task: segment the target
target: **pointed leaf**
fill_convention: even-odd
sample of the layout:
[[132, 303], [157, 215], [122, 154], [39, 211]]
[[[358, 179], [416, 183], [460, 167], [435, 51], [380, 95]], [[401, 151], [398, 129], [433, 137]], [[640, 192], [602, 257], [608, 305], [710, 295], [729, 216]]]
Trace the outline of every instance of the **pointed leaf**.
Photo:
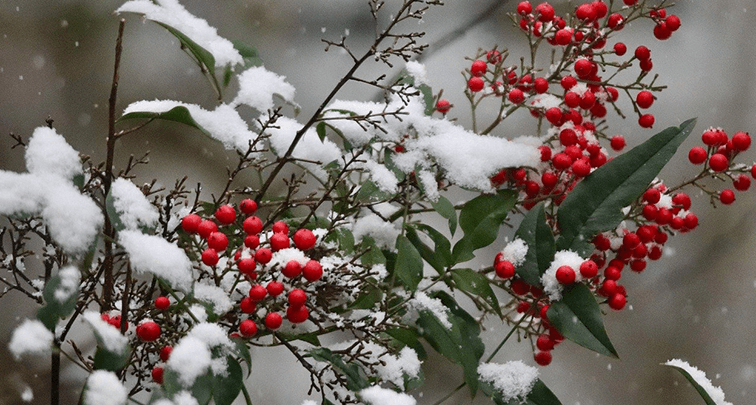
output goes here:
[[109, 351], [98, 344], [94, 358], [94, 369], [102, 369], [115, 372], [123, 369], [126, 365], [130, 355], [130, 351], [128, 347], [121, 354]]
[[251, 364], [252, 366], [251, 354], [245, 340], [241, 338], [236, 338], [232, 337], [231, 340], [235, 344], [236, 354], [242, 358], [245, 362], [247, 364], [248, 374], [251, 373]]
[[412, 329], [393, 328], [385, 330], [384, 333], [390, 336], [396, 342], [397, 350], [407, 346], [413, 349], [417, 354], [419, 359], [423, 360], [428, 356], [423, 346], [419, 341], [420, 335], [416, 330]]
[[165, 112], [160, 113], [154, 112], [131, 112], [120, 117], [117, 122], [121, 122], [130, 119], [158, 119], [176, 122], [191, 126], [201, 131], [205, 134], [209, 134], [206, 130], [197, 123], [192, 117], [188, 109], [183, 106], [177, 106]]
[[589, 243], [597, 233], [616, 228], [623, 218], [622, 208], [628, 206], [642, 194], [693, 129], [696, 119], [683, 122], [680, 127], [669, 127], [640, 145], [608, 162], [581, 181], [568, 195], [558, 209], [558, 222], [562, 233], [557, 242], [557, 250], [572, 250], [584, 256], [591, 252], [593, 248]]
[[561, 301], [552, 302], [547, 313], [548, 320], [564, 337], [578, 344], [598, 353], [617, 358], [618, 354], [609, 339], [604, 327], [599, 306], [590, 290], [583, 284], [578, 284], [569, 290], [565, 292]]
[[[406, 227], [408, 239], [416, 248], [424, 260], [430, 264], [439, 274], [443, 275], [448, 267], [452, 265], [451, 258], [451, 245], [447, 238], [431, 227], [423, 224], [413, 224], [415, 225]], [[434, 248], [430, 247], [422, 241], [414, 227], [424, 231], [434, 242]]]
[[455, 269], [450, 271], [456, 287], [462, 290], [484, 299], [499, 316], [502, 316], [500, 306], [497, 298], [491, 287], [488, 279], [482, 274], [471, 269]]
[[37, 319], [45, 325], [50, 330], [54, 332], [59, 319], [65, 318], [71, 314], [75, 309], [78, 296], [78, 288], [64, 302], [60, 302], [55, 296], [55, 292], [61, 284], [61, 278], [57, 273], [50, 278], [45, 286], [43, 293], [43, 297], [46, 304], [37, 311]]
[[707, 405], [718, 405], [711, 397], [704, 387], [701, 386], [689, 373], [686, 369], [676, 366], [669, 364], [663, 364], [662, 365], [674, 368], [678, 370], [690, 383], [696, 390], [702, 398]]
[[228, 376], [220, 376], [214, 375], [213, 380], [212, 395], [216, 405], [231, 405], [240, 393], [243, 382], [243, 373], [238, 361], [231, 356], [227, 356], [228, 372]]
[[396, 248], [398, 252], [394, 268], [395, 274], [408, 290], [412, 291], [416, 290], [418, 285], [422, 279], [423, 275], [423, 260], [420, 254], [407, 237], [403, 235], [398, 235], [396, 243]]
[[509, 401], [505, 402], [501, 393], [497, 390], [489, 383], [481, 383], [481, 389], [487, 396], [491, 398], [496, 405], [561, 405], [561, 403], [558, 399], [540, 379], [537, 379], [530, 392], [522, 402], [519, 398], [514, 398]]
[[546, 222], [544, 203], [540, 203], [536, 207], [532, 208], [524, 218], [514, 237], [521, 239], [527, 244], [528, 248], [524, 263], [517, 268], [517, 274], [525, 280], [529, 285], [539, 285], [541, 277], [548, 268], [553, 260], [555, 252], [555, 241], [550, 227]]
[[333, 369], [343, 375], [347, 380], [347, 388], [352, 391], [358, 391], [362, 389], [367, 388], [369, 384], [365, 377], [365, 373], [361, 366], [356, 362], [345, 363], [342, 357], [325, 348], [314, 348], [307, 351], [314, 360], [326, 362], [332, 365]]
[[460, 211], [459, 224], [464, 233], [464, 237], [455, 244], [453, 251], [454, 263], [460, 263], [474, 258], [473, 251], [489, 245], [495, 241], [498, 235], [498, 231], [501, 224], [507, 217], [517, 200], [517, 193], [510, 190], [500, 190], [495, 194], [479, 196], [467, 202]]
[[179, 40], [183, 49], [186, 49], [191, 54], [203, 73], [205, 72], [219, 96], [222, 94], [222, 89], [215, 75], [215, 58], [211, 53], [178, 30], [168, 25], [155, 21], [158, 24], [162, 26]]
[[242, 57], [244, 61], [244, 68], [246, 68], [262, 66], [263, 62], [259, 55], [258, 50], [253, 46], [247, 44], [242, 41], [235, 40], [231, 40], [234, 47], [239, 53]]
[[447, 219], [449, 224], [449, 228], [452, 236], [455, 234], [457, 226], [457, 217], [456, 210], [453, 204], [446, 198], [442, 196], [439, 196], [438, 200], [432, 203], [433, 208], [443, 217]]

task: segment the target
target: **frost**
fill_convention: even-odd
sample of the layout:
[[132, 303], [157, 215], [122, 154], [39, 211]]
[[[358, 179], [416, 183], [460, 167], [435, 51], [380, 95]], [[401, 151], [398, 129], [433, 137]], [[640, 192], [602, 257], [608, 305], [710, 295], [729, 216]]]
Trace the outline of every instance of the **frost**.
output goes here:
[[580, 265], [586, 260], [576, 253], [569, 250], [563, 250], [555, 253], [554, 258], [550, 266], [542, 276], [541, 279], [545, 291], [549, 296], [552, 301], [557, 301], [562, 299], [562, 285], [556, 280], [556, 273], [558, 268], [566, 265], [572, 267], [576, 275], [575, 283], [582, 280], [582, 276], [579, 270]]
[[374, 239], [378, 247], [389, 249], [394, 249], [397, 237], [399, 236], [400, 232], [393, 224], [385, 221], [375, 214], [370, 214], [356, 220], [353, 226], [352, 231], [355, 240], [359, 241], [368, 236]]
[[70, 299], [73, 295], [77, 293], [80, 281], [80, 275], [78, 269], [72, 266], [66, 266], [57, 273], [60, 278], [60, 283], [54, 292], [54, 299], [60, 303], [63, 303]]
[[112, 184], [110, 192], [113, 198], [113, 205], [116, 211], [119, 215], [119, 219], [126, 228], [134, 230], [140, 226], [151, 227], [157, 223], [159, 216], [157, 209], [153, 206], [138, 187], [129, 180], [124, 178], [118, 178]]
[[394, 391], [389, 389], [385, 389], [378, 386], [373, 386], [362, 390], [358, 392], [362, 400], [372, 405], [415, 405], [416, 401], [412, 396]]
[[9, 350], [18, 361], [23, 354], [29, 353], [40, 354], [45, 354], [49, 353], [54, 337], [52, 333], [40, 321], [27, 319], [14, 330], [8, 345]]
[[385, 166], [369, 159], [365, 164], [365, 168], [369, 171], [371, 181], [382, 191], [387, 193], [394, 194], [398, 191], [398, 180], [394, 174]]
[[433, 314], [446, 329], [451, 329], [452, 325], [448, 319], [448, 314], [449, 310], [440, 300], [428, 297], [424, 292], [418, 291], [413, 299], [409, 301], [409, 305], [417, 310], [426, 310]]
[[88, 378], [86, 384], [86, 389], [84, 395], [84, 405], [122, 405], [126, 404], [128, 397], [126, 389], [121, 383], [118, 377], [113, 372], [102, 370], [95, 370]]
[[119, 233], [119, 242], [130, 256], [130, 262], [136, 271], [142, 273], [150, 273], [166, 280], [170, 285], [183, 291], [190, 291], [193, 279], [191, 262], [183, 250], [176, 245], [157, 236], [146, 235], [137, 231], [125, 230]]
[[253, 107], [259, 111], [264, 112], [274, 107], [273, 95], [276, 94], [280, 96], [287, 102], [294, 103], [295, 89], [292, 85], [286, 82], [285, 78], [267, 70], [263, 67], [253, 67], [242, 72], [238, 77], [240, 87], [236, 97], [231, 103], [232, 106], [243, 104]]
[[423, 64], [416, 61], [408, 61], [405, 67], [408, 73], [414, 80], [415, 85], [420, 86], [418, 85], [427, 84], [427, 75], [425, 67]]
[[504, 364], [488, 363], [479, 364], [477, 371], [481, 381], [491, 383], [495, 389], [501, 393], [503, 398], [503, 402], [507, 403], [513, 399], [517, 399], [523, 401], [530, 392], [537, 379], [539, 374], [538, 370], [534, 367], [526, 365], [521, 361], [511, 361]]
[[522, 265], [525, 261], [526, 256], [528, 251], [528, 246], [522, 239], [518, 238], [511, 242], [504, 248], [502, 252], [504, 260], [509, 260], [515, 267]]
[[128, 344], [128, 338], [121, 334], [119, 329], [111, 325], [102, 319], [99, 313], [92, 311], [86, 311], [83, 315], [84, 320], [89, 324], [100, 339], [105, 349], [110, 352], [118, 354], [123, 354]]
[[725, 395], [721, 388], [713, 386], [712, 382], [707, 378], [705, 373], [696, 367], [691, 365], [685, 361], [678, 359], [672, 359], [663, 364], [666, 365], [682, 369], [688, 373], [698, 385], [700, 385], [712, 399], [716, 405], [732, 405], [732, 403], [725, 401]]
[[211, 53], [215, 60], [215, 67], [244, 63], [242, 57], [230, 41], [219, 36], [216, 29], [210, 26], [206, 21], [191, 14], [176, 0], [159, 0], [155, 2], [148, 0], [134, 0], [125, 2], [115, 13], [131, 12], [144, 15], [145, 18], [174, 28]]
[[[341, 151], [338, 146], [327, 138], [321, 141], [314, 128], [309, 128], [297, 144], [292, 154], [293, 158], [307, 161], [299, 162], [317, 178], [323, 180], [327, 178], [327, 174], [322, 166], [341, 158]], [[294, 119], [284, 117], [280, 117], [275, 124], [276, 128], [269, 128], [265, 131], [270, 134], [269, 142], [276, 155], [283, 156], [289, 148], [294, 140], [296, 134], [303, 126]]]
[[207, 369], [211, 366], [212, 360], [211, 353], [208, 347], [203, 341], [196, 337], [192, 336], [186, 336], [180, 340], [176, 346], [172, 350], [171, 355], [167, 363], [167, 367], [177, 372], [179, 379], [184, 386], [191, 386], [196, 378], [205, 373]]
[[222, 289], [216, 286], [202, 283], [194, 283], [194, 294], [197, 299], [201, 301], [213, 304], [213, 312], [218, 315], [222, 315], [231, 310], [234, 304], [231, 301], [227, 293]]

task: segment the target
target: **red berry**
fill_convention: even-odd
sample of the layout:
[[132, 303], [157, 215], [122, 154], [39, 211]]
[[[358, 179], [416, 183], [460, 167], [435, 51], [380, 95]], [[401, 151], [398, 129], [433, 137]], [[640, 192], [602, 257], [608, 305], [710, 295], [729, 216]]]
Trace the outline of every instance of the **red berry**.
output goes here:
[[473, 92], [478, 92], [482, 90], [484, 88], [485, 84], [483, 80], [481, 78], [477, 77], [473, 77], [469, 79], [468, 84], [468, 88]]
[[548, 3], [544, 2], [536, 6], [535, 10], [539, 15], [538, 20], [542, 22], [548, 22], [553, 20], [555, 13], [554, 8]]
[[233, 223], [235, 221], [236, 215], [235, 209], [230, 205], [223, 205], [217, 209], [215, 213], [215, 217], [219, 223], [226, 225]]
[[606, 4], [602, 1], [596, 0], [594, 0], [591, 4], [595, 10], [597, 19], [604, 18], [608, 13], [608, 8]]
[[527, 1], [523, 1], [518, 4], [517, 9], [517, 13], [520, 15], [526, 15], [531, 13], [532, 11], [532, 5]]
[[574, 269], [572, 267], [564, 265], [558, 268], [556, 274], [556, 278], [559, 283], [564, 284], [571, 284], [575, 282], [576, 276]]
[[303, 275], [305, 279], [311, 282], [317, 281], [321, 278], [323, 274], [323, 270], [321, 264], [315, 260], [311, 260], [307, 262], [302, 270]]
[[659, 190], [656, 188], [652, 187], [652, 188], [647, 189], [642, 196], [643, 201], [645, 201], [651, 204], [655, 204], [659, 202], [661, 198], [661, 194]]
[[687, 210], [691, 208], [692, 203], [690, 197], [685, 193], [680, 192], [682, 193], [678, 193], [673, 196], [672, 201], [675, 205], [680, 205], [683, 209]]
[[690, 162], [696, 165], [701, 164], [705, 162], [707, 157], [707, 153], [705, 149], [701, 147], [693, 147], [690, 151], [688, 157]]
[[576, 74], [581, 78], [586, 78], [592, 74], [593, 70], [593, 63], [587, 59], [578, 59], [574, 64], [574, 69]]
[[549, 351], [553, 349], [554, 347], [554, 343], [547, 334], [542, 334], [538, 336], [536, 343], [536, 347], [540, 350], [545, 351]]
[[240, 272], [247, 275], [251, 275], [255, 272], [256, 264], [254, 259], [250, 257], [244, 258], [238, 261], [237, 266]]
[[271, 312], [266, 315], [264, 322], [267, 329], [272, 330], [276, 330], [281, 326], [283, 321], [282, 317], [279, 313], [275, 312]]
[[218, 231], [217, 225], [212, 221], [208, 220], [204, 220], [198, 225], [197, 231], [202, 239], [207, 239], [211, 233]]
[[686, 228], [692, 230], [696, 228], [698, 224], [698, 219], [696, 215], [692, 213], [688, 213], [684, 218], [684, 223]]
[[254, 321], [250, 320], [251, 319], [246, 319], [240, 323], [239, 330], [242, 336], [247, 337], [254, 336], [257, 332], [257, 326]]
[[574, 174], [578, 177], [584, 177], [589, 175], [591, 170], [591, 166], [588, 160], [580, 159], [575, 161], [572, 165], [572, 170]]
[[627, 249], [634, 249], [641, 242], [640, 238], [636, 233], [630, 232], [626, 234], [625, 234], [623, 238], [623, 242], [622, 246], [626, 248]]
[[283, 221], [277, 221], [273, 223], [272, 227], [272, 231], [275, 233], [282, 233], [288, 235], [289, 231], [289, 228], [287, 224]]
[[621, 310], [625, 307], [626, 303], [626, 298], [623, 294], [617, 293], [615, 293], [609, 298], [608, 303], [609, 307], [615, 310]]
[[552, 107], [548, 109], [547, 108], [545, 115], [546, 119], [552, 124], [556, 126], [561, 119], [562, 117], [562, 113], [560, 108], [556, 107]]
[[511, 282], [511, 290], [517, 295], [523, 295], [527, 294], [530, 290], [530, 286], [522, 280], [520, 279], [516, 279]]
[[543, 145], [538, 147], [541, 157], [541, 161], [545, 162], [550, 160], [551, 158], [552, 153], [551, 149], [547, 146]]
[[208, 266], [215, 266], [218, 262], [219, 261], [219, 257], [217, 253], [214, 249], [210, 248], [208, 248], [203, 251], [201, 255], [201, 259], [204, 264]]
[[534, 89], [538, 94], [542, 94], [548, 91], [549, 85], [548, 81], [544, 78], [543, 77], [539, 77], [534, 80]]
[[217, 251], [224, 251], [228, 245], [228, 238], [224, 233], [220, 232], [214, 232], [209, 235], [208, 239], [208, 246], [213, 249]]
[[189, 214], [182, 219], [181, 225], [183, 230], [188, 233], [196, 233], [200, 224], [202, 220], [200, 216], [196, 214]]
[[615, 281], [620, 279], [621, 277], [621, 270], [618, 268], [614, 266], [609, 266], [605, 269], [604, 274], [604, 276], [606, 280], [613, 280]]
[[652, 114], [643, 114], [639, 119], [639, 125], [643, 128], [651, 128], [656, 120]]
[[511, 262], [507, 260], [502, 260], [494, 265], [496, 275], [501, 278], [506, 279], [512, 278], [515, 273], [515, 268]]
[[291, 306], [301, 306], [305, 304], [307, 300], [307, 295], [303, 290], [296, 288], [298, 289], [293, 289], [289, 292], [288, 297], [288, 301]]
[[267, 289], [262, 286], [258, 284], [254, 284], [250, 289], [248, 294], [250, 299], [251, 299], [255, 302], [259, 302], [263, 300], [266, 296], [267, 294]]
[[537, 364], [541, 366], [547, 366], [551, 363], [552, 359], [552, 355], [550, 351], [539, 351], [534, 355], [534, 359]]
[[566, 90], [569, 90], [577, 84], [577, 80], [572, 76], [564, 76], [560, 81], [561, 86]]
[[171, 303], [169, 298], [164, 296], [160, 296], [155, 299], [154, 303], [155, 307], [159, 310], [165, 310], [169, 308]]
[[157, 366], [152, 369], [151, 374], [153, 381], [154, 381], [158, 384], [163, 384], [164, 378], [163, 380], [164, 370], [162, 367]]
[[627, 51], [627, 47], [624, 43], [620, 42], [619, 42], [614, 45], [614, 49], [615, 53], [619, 56], [623, 56]]
[[309, 315], [309, 310], [306, 306], [302, 305], [297, 307], [289, 306], [286, 312], [286, 316], [289, 321], [293, 323], [303, 323], [308, 319]]
[[652, 247], [649, 251], [648, 256], [650, 260], [658, 260], [661, 258], [662, 254], [662, 249], [658, 246], [652, 246]]
[[739, 174], [737, 179], [734, 180], [733, 183], [734, 188], [739, 191], [744, 191], [748, 190], [751, 184], [751, 180], [750, 179], [747, 175], [743, 174]]
[[728, 205], [732, 204], [735, 200], [735, 195], [733, 191], [729, 189], [724, 189], [720, 194], [720, 200], [723, 204]]
[[301, 250], [308, 250], [314, 247], [316, 243], [317, 239], [313, 232], [308, 229], [300, 229], [295, 232], [293, 237], [294, 243], [297, 248]]
[[552, 159], [552, 163], [554, 167], [558, 170], [563, 170], [571, 166], [572, 162], [572, 158], [567, 155], [568, 154], [562, 153], [557, 153]]
[[488, 63], [495, 64], [496, 64], [502, 61], [502, 56], [500, 52], [498, 50], [494, 49], [495, 50], [488, 51], [486, 55], [486, 60], [487, 58]]
[[585, 109], [589, 109], [595, 105], [596, 101], [596, 99], [594, 93], [590, 91], [586, 91], [581, 98], [579, 104], [580, 108]]
[[487, 69], [487, 63], [483, 61], [479, 60], [477, 60], [472, 63], [472, 65], [470, 69], [471, 73], [473, 76], [478, 77], [482, 76], [486, 73]]
[[588, 21], [594, 21], [597, 17], [596, 10], [592, 4], [583, 4], [578, 6], [575, 12], [575, 17], [581, 20]]
[[158, 324], [152, 321], [147, 321], [138, 325], [136, 331], [137, 336], [142, 340], [149, 342], [157, 340], [160, 336], [161, 330]]
[[641, 61], [650, 59], [650, 49], [645, 46], [642, 45], [637, 47], [634, 53], [634, 56]]
[[639, 260], [641, 259], [637, 260], [634, 260], [630, 261], [630, 267], [632, 271], [639, 272], [639, 273], [646, 269], [647, 262], [644, 260]]
[[756, 164], [755, 162], [751, 168], [750, 173], [751, 171], [751, 178], [752, 176], [755, 180], [756, 178]]
[[244, 199], [239, 203], [239, 207], [243, 214], [250, 215], [255, 213], [258, 207], [258, 206], [256, 202], [250, 199]]
[[[622, 15], [618, 13], [611, 14], [607, 22], [607, 26], [612, 29], [616, 31], [617, 31], [621, 30], [624, 26], [624, 19]], [[615, 52], [616, 50], [616, 44], [615, 46]], [[621, 56], [619, 53], [617, 54]]]
[[270, 243], [272, 251], [276, 251], [284, 249], [289, 248], [290, 244], [289, 237], [284, 233], [274, 233], [270, 239]]
[[517, 309], [515, 310], [519, 313], [523, 313], [527, 312], [530, 308], [530, 304], [526, 301], [521, 301], [518, 305]]
[[581, 264], [579, 270], [583, 278], [592, 278], [596, 276], [598, 272], [598, 267], [596, 263], [592, 260], [587, 260]]
[[172, 346], [168, 345], [163, 347], [162, 347], [159, 354], [160, 355], [160, 359], [164, 362], [168, 361], [168, 360], [173, 349]]
[[673, 32], [677, 30], [681, 25], [681, 21], [679, 17], [675, 15], [670, 15], [665, 19], [666, 27], [669, 30]]
[[717, 172], [721, 172], [726, 170], [729, 166], [728, 158], [724, 155], [719, 153], [714, 153], [709, 159], [709, 165], [711, 169]]
[[665, 22], [661, 22], [655, 26], [653, 32], [654, 36], [658, 39], [661, 40], [665, 40], [671, 37], [672, 33], [672, 31], [668, 29], [667, 25]]
[[302, 266], [297, 260], [292, 260], [287, 263], [282, 270], [282, 273], [285, 277], [292, 278], [298, 277], [302, 271]]
[[732, 137], [732, 145], [734, 150], [741, 152], [746, 150], [750, 147], [751, 141], [749, 134], [744, 132], [736, 132]]
[[508, 97], [509, 101], [513, 103], [514, 104], [518, 104], [523, 102], [525, 98], [523, 91], [519, 89], [515, 88], [509, 91]]
[[436, 104], [436, 110], [441, 113], [443, 114], [447, 114], [451, 107], [451, 105], [449, 101], [445, 99], [439, 99]]
[[263, 224], [260, 218], [255, 216], [251, 216], [246, 218], [243, 223], [243, 227], [244, 231], [248, 234], [259, 234], [263, 228]]
[[637, 94], [636, 98], [636, 102], [639, 108], [645, 109], [650, 107], [653, 103], [654, 99], [653, 95], [650, 91], [643, 90]]
[[266, 290], [268, 294], [275, 297], [283, 293], [284, 287], [284, 286], [281, 282], [275, 281], [270, 281], [266, 286]]
[[614, 135], [610, 140], [610, 145], [613, 150], [617, 151], [621, 151], [626, 146], [626, 142], [623, 136], [621, 135]]
[[243, 313], [248, 314], [255, 312], [256, 308], [256, 303], [252, 298], [248, 297], [244, 297], [240, 302], [240, 308]]
[[251, 235], [247, 235], [244, 239], [244, 245], [248, 248], [252, 249], [256, 249], [259, 245], [260, 241], [258, 235], [253, 234]]
[[623, 3], [628, 6], [634, 6], [637, 2], [639, 0], [623, 0]]

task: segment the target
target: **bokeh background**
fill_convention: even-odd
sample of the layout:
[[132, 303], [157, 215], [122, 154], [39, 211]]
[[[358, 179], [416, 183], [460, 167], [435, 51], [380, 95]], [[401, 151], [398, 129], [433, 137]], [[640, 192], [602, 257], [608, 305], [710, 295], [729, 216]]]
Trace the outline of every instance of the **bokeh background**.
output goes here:
[[[541, 369], [541, 377], [566, 405], [695, 404], [703, 402], [679, 374], [658, 364], [679, 357], [704, 370], [735, 405], [756, 403], [756, 233], [755, 190], [739, 194], [733, 206], [712, 210], [708, 196], [693, 192], [693, 208], [702, 223], [695, 232], [673, 238], [663, 259], [650, 265], [642, 275], [630, 274], [622, 279], [630, 294], [628, 310], [608, 314], [604, 322], [622, 360], [600, 357], [569, 342], [555, 349], [553, 365]], [[75, 148], [99, 161], [104, 159], [107, 111], [118, 17], [112, 14], [122, 0], [0, 0], [0, 169], [24, 171], [22, 150], [11, 150], [9, 131], [26, 137], [48, 117]], [[675, 185], [695, 172], [685, 157], [688, 149], [700, 142], [700, 133], [709, 126], [721, 126], [729, 133], [756, 129], [756, 81], [756, 44], [751, 33], [756, 20], [752, 0], [718, 2], [683, 0], [670, 11], [680, 16], [684, 27], [664, 43], [653, 39], [651, 23], [641, 21], [618, 35], [632, 49], [641, 43], [650, 46], [659, 84], [669, 85], [650, 110], [658, 118], [653, 130], [641, 130], [634, 120], [609, 119], [612, 128], [634, 146], [658, 130], [698, 116], [697, 129], [660, 177]], [[187, 10], [205, 19], [227, 38], [244, 40], [258, 47], [267, 68], [284, 76], [295, 86], [303, 117], [308, 117], [350, 65], [349, 57], [337, 50], [325, 53], [321, 37], [336, 40], [348, 30], [348, 42], [358, 51], [369, 44], [375, 28], [365, 0], [182, 0]], [[464, 124], [469, 123], [461, 73], [478, 48], [507, 47], [514, 65], [523, 53], [523, 40], [505, 13], [514, 10], [516, 1], [486, 0], [446, 0], [446, 6], [430, 10], [419, 27], [433, 46], [424, 58], [431, 87], [441, 90], [457, 107], [451, 111]], [[211, 88], [168, 32], [137, 17], [127, 16], [118, 104], [119, 112], [130, 102], [143, 99], [176, 99], [212, 107], [215, 102]], [[128, 156], [150, 150], [151, 165], [138, 171], [139, 180], [169, 184], [186, 174], [191, 185], [201, 181], [209, 192], [223, 177], [232, 156], [186, 127], [156, 123], [119, 141], [116, 160], [124, 163]], [[48, 359], [28, 359], [16, 364], [6, 349], [12, 328], [35, 311], [35, 306], [17, 294], [8, 294], [0, 304], [0, 404], [20, 403], [20, 391], [30, 385], [35, 394], [34, 404], [47, 402]], [[299, 405], [307, 395], [306, 376], [287, 352], [278, 350], [254, 351], [254, 370], [248, 384], [256, 404]], [[431, 404], [462, 381], [458, 367], [432, 355], [426, 385], [414, 393], [420, 404]], [[502, 136], [534, 134], [535, 126], [526, 116], [512, 116], [497, 133]], [[521, 358], [533, 365], [528, 344], [511, 343], [495, 358], [498, 362]], [[63, 385], [68, 403], [75, 403], [84, 376], [67, 367]], [[349, 85], [338, 98], [363, 100], [381, 96], [368, 87]], [[494, 346], [508, 329], [493, 325], [483, 335]], [[385, 68], [371, 64], [360, 71], [365, 78], [374, 78]], [[559, 14], [579, 4], [554, 1]], [[464, 391], [446, 403], [471, 403]], [[742, 161], [750, 165], [756, 154], [752, 149]], [[387, 10], [398, 3], [388, 0]], [[732, 185], [712, 183], [721, 189]]]

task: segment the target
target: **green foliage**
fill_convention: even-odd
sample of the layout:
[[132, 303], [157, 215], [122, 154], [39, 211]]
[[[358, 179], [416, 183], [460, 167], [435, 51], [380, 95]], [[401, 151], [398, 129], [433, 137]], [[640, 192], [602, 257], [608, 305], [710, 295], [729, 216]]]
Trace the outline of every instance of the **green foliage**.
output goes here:
[[76, 306], [79, 291], [78, 286], [75, 292], [67, 299], [63, 302], [59, 302], [55, 297], [55, 292], [59, 287], [61, 283], [61, 277], [57, 274], [50, 278], [45, 287], [43, 293], [43, 297], [46, 304], [37, 311], [37, 319], [45, 325], [50, 331], [55, 332], [55, 327], [59, 319], [67, 318], [74, 310]]
[[161, 25], [179, 40], [183, 49], [190, 55], [200, 68], [203, 73], [207, 76], [220, 98], [222, 98], [222, 88], [217, 79], [215, 72], [215, 58], [211, 53], [196, 43], [191, 39], [176, 29], [168, 25], [158, 22], [156, 23]]
[[474, 295], [482, 298], [490, 305], [491, 309], [501, 317], [502, 315], [498, 299], [491, 287], [488, 278], [479, 272], [469, 269], [453, 269], [451, 274], [455, 287]]
[[549, 388], [539, 379], [537, 379], [529, 394], [524, 398], [524, 402], [517, 398], [514, 398], [509, 401], [505, 402], [502, 395], [489, 383], [481, 383], [480, 387], [482, 392], [487, 396], [491, 398], [496, 405], [561, 405], [561, 403]]
[[423, 277], [423, 260], [421, 255], [405, 235], [398, 235], [396, 242], [396, 248], [398, 252], [394, 268], [395, 274], [408, 290], [412, 291], [416, 290], [418, 285]]
[[464, 233], [464, 237], [456, 243], [453, 249], [453, 262], [460, 263], [474, 258], [473, 251], [491, 244], [496, 240], [501, 223], [505, 220], [517, 201], [518, 193], [510, 190], [501, 190], [494, 194], [487, 194], [481, 195], [467, 202], [460, 211], [459, 224]]
[[517, 268], [517, 274], [530, 285], [540, 285], [540, 280], [542, 276], [548, 268], [553, 260], [555, 252], [555, 241], [550, 227], [546, 222], [544, 204], [540, 203], [526, 214], [517, 231], [514, 236], [523, 240], [529, 248], [525, 258], [525, 262]]
[[696, 390], [702, 398], [707, 405], [717, 405], [717, 404], [703, 387], [683, 368], [668, 364], [661, 364], [675, 369], [679, 371], [690, 383]]
[[115, 372], [119, 371], [125, 367], [130, 356], [130, 350], [127, 346], [123, 353], [117, 353], [109, 351], [103, 347], [100, 337], [95, 332], [99, 343], [94, 356], [94, 369], [102, 369]]
[[208, 132], [194, 120], [187, 108], [183, 106], [177, 106], [165, 112], [160, 113], [152, 112], [133, 112], [125, 114], [118, 119], [117, 122], [121, 122], [132, 119], [148, 119], [153, 120], [157, 119], [181, 123], [195, 128], [199, 130], [204, 134], [209, 136]]
[[[451, 249], [451, 245], [448, 239], [443, 235], [430, 226], [423, 224], [414, 224], [406, 227], [407, 233], [407, 238], [415, 247], [425, 261], [429, 264], [442, 276], [446, 271], [446, 268], [452, 265]], [[422, 231], [429, 236], [435, 245], [433, 249], [421, 240], [415, 228]]]
[[212, 396], [216, 405], [231, 405], [238, 396], [241, 390], [243, 383], [243, 373], [238, 361], [231, 356], [227, 356], [227, 360], [228, 366], [227, 370], [228, 374], [227, 376], [213, 376], [212, 387]]
[[352, 391], [356, 392], [369, 386], [365, 373], [361, 366], [356, 362], [347, 363], [339, 356], [326, 348], [312, 348], [307, 351], [314, 360], [320, 361], [328, 363], [332, 366], [334, 371], [344, 376], [347, 380], [347, 388]]
[[449, 228], [452, 236], [455, 234], [457, 226], [457, 217], [456, 210], [453, 204], [446, 198], [442, 196], [439, 196], [438, 200], [432, 203], [433, 208], [443, 217], [448, 220]]

